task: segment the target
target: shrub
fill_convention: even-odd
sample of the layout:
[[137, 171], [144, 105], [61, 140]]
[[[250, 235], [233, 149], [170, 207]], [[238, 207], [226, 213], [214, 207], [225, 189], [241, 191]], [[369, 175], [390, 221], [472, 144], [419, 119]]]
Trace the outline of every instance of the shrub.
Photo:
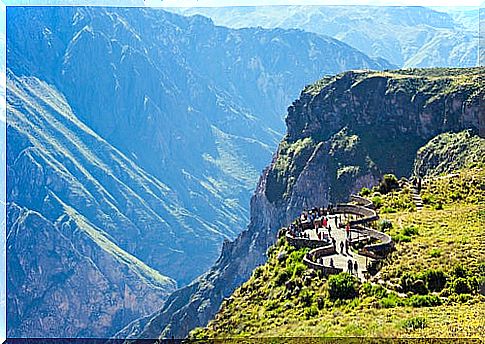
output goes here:
[[382, 286], [377, 284], [375, 285], [370, 284], [372, 283], [367, 282], [363, 284], [362, 285], [360, 289], [362, 293], [368, 296], [375, 296], [375, 297], [380, 299], [387, 296], [387, 289]]
[[380, 305], [384, 308], [393, 308], [397, 306], [401, 306], [405, 305], [405, 302], [394, 293], [390, 293], [389, 295], [379, 301]]
[[372, 200], [373, 205], [377, 208], [380, 208], [382, 206], [383, 202], [382, 198], [380, 196], [376, 195], [377, 196], [372, 197], [371, 202]]
[[401, 233], [406, 236], [410, 236], [417, 235], [418, 233], [418, 228], [416, 226], [412, 225], [404, 227]]
[[385, 194], [393, 190], [395, 190], [399, 188], [398, 180], [396, 176], [392, 174], [385, 174], [383, 180], [379, 183], [378, 188], [379, 192], [383, 194]]
[[299, 301], [306, 307], [310, 307], [313, 302], [313, 293], [309, 290], [305, 288], [300, 292], [299, 299]]
[[441, 256], [442, 250], [440, 249], [432, 249], [431, 251], [430, 249], [429, 255], [430, 253], [430, 257], [435, 258], [439, 258]]
[[378, 230], [382, 232], [386, 231], [387, 230], [392, 228], [393, 226], [392, 222], [391, 221], [386, 219], [383, 219], [378, 222]]
[[409, 292], [410, 291], [417, 294], [421, 294], [423, 295], [428, 293], [425, 282], [421, 279], [423, 277], [419, 274], [406, 273], [401, 276], [401, 286], [405, 292]]
[[431, 291], [441, 291], [445, 286], [447, 281], [447, 277], [446, 275], [442, 270], [438, 269], [434, 270], [435, 269], [430, 269], [422, 273], [421, 276], [424, 280], [426, 284], [427, 289]]
[[391, 236], [392, 240], [397, 243], [406, 242], [410, 242], [412, 237], [404, 235], [401, 233], [397, 233], [399, 234], [393, 235]]
[[397, 211], [396, 209], [392, 207], [386, 206], [381, 209], [381, 213], [396, 213]]
[[415, 317], [407, 319], [403, 322], [403, 327], [408, 330], [424, 329], [427, 325], [427, 323], [426, 318], [417, 316], [419, 317]]
[[367, 196], [369, 196], [371, 194], [371, 190], [369, 188], [363, 187], [360, 192], [360, 195], [364, 197]]
[[409, 300], [409, 305], [413, 307], [429, 307], [438, 306], [442, 304], [442, 303], [441, 299], [437, 296], [433, 295], [413, 295]]
[[357, 296], [358, 292], [357, 287], [357, 279], [353, 276], [348, 273], [343, 272], [337, 275], [333, 275], [329, 277], [328, 282], [328, 289], [330, 298], [334, 300], [337, 299], [351, 299]]
[[302, 274], [307, 268], [305, 264], [301, 263], [296, 263], [294, 266], [293, 271], [292, 278], [298, 277], [302, 275]]
[[459, 278], [455, 279], [451, 285], [451, 291], [456, 294], [469, 294], [471, 291], [471, 289], [467, 279], [463, 277], [457, 277]]
[[474, 297], [470, 294], [459, 294], [457, 300], [460, 303], [465, 303], [472, 299]]
[[467, 268], [460, 264], [459, 264], [455, 266], [454, 267], [452, 271], [452, 275], [457, 278], [464, 278], [468, 276], [469, 274], [469, 272]]
[[280, 286], [290, 279], [291, 275], [286, 269], [283, 269], [277, 273], [274, 281], [276, 286]]
[[310, 319], [310, 318], [315, 316], [318, 315], [318, 310], [316, 306], [314, 305], [305, 309], [304, 314], [306, 318], [306, 319]]
[[479, 287], [478, 280], [474, 277], [470, 277], [466, 278], [462, 277], [458, 277], [451, 283], [450, 290], [455, 293], [458, 294], [471, 294], [477, 291]]

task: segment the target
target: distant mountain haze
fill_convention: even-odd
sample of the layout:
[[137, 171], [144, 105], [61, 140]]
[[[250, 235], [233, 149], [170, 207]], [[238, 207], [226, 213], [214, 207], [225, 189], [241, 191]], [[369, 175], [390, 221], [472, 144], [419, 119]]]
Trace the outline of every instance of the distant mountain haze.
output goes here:
[[267, 165], [283, 132], [283, 114], [300, 89], [323, 75], [350, 69], [385, 69], [394, 66], [383, 59], [373, 59], [337, 40], [297, 30], [231, 29], [216, 26], [201, 15], [189, 18], [156, 9], [130, 8], [42, 7], [9, 7], [7, 11], [7, 130], [8, 272], [8, 314], [10, 336], [109, 336], [133, 320], [147, 315], [159, 308], [176, 285], [184, 285], [203, 272], [216, 260], [223, 240], [235, 238], [249, 222], [249, 200], [261, 170]]
[[169, 9], [184, 14], [200, 14], [212, 18], [216, 24], [236, 28], [248, 27], [281, 28], [297, 28], [310, 32], [331, 36], [352, 46], [372, 57], [381, 57], [401, 67], [469, 67], [476, 66], [478, 62], [479, 29], [478, 24], [478, 8], [433, 9], [424, 7], [388, 6], [268, 6], [254, 7], [189, 8]]

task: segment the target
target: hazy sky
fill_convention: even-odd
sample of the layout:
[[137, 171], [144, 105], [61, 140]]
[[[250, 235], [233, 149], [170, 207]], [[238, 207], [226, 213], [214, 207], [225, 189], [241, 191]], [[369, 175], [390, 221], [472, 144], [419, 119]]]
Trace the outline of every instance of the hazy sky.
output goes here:
[[[381, 5], [404, 6], [477, 6], [484, 5], [484, 1], [478, 0], [345, 0], [250, 0], [139, 0], [139, 2], [135, 0], [126, 0], [126, 5], [132, 5], [135, 3], [143, 3], [148, 6], [164, 6], [177, 7], [186, 6], [190, 7], [207, 6], [215, 7], [228, 6], [242, 6], [246, 5], [250, 6], [259, 5]], [[4, 0], [0, 0], [3, 4], [12, 5], [71, 5], [75, 4], [84, 5], [105, 5], [110, 3], [110, 1], [104, 0], [93, 0], [89, 1], [77, 0]], [[124, 0], [113, 0], [118, 6], [123, 4]]]
[[229, 6], [256, 5], [388, 5], [411, 6], [479, 6], [481, 1], [473, 0], [350, 0], [346, 1], [332, 0], [251, 0], [162, 0], [145, 0], [145, 4], [156, 6], [214, 6], [212, 7]]

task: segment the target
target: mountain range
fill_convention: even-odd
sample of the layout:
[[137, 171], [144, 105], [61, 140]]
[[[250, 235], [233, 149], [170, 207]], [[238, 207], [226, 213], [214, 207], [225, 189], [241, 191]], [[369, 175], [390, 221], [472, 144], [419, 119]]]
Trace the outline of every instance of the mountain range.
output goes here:
[[373, 57], [381, 57], [400, 67], [472, 67], [478, 64], [479, 9], [462, 7], [456, 8], [441, 8], [385, 6], [254, 6], [241, 7], [227, 7], [179, 8], [172, 10], [186, 15], [199, 14], [212, 18], [216, 24], [235, 28], [252, 27], [277, 28], [298, 28], [306, 31], [330, 36], [340, 40]]

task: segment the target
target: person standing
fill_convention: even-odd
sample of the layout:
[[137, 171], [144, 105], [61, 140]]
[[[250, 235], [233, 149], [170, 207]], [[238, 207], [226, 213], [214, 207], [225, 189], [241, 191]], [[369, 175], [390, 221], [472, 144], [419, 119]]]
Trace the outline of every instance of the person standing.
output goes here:
[[353, 266], [352, 261], [350, 258], [348, 261], [348, 271], [351, 275], [353, 272]]
[[341, 254], [342, 253], [343, 255], [344, 251], [344, 244], [342, 240], [340, 243]]
[[357, 261], [354, 261], [354, 266], [353, 266], [355, 274], [358, 275], [358, 265]]

